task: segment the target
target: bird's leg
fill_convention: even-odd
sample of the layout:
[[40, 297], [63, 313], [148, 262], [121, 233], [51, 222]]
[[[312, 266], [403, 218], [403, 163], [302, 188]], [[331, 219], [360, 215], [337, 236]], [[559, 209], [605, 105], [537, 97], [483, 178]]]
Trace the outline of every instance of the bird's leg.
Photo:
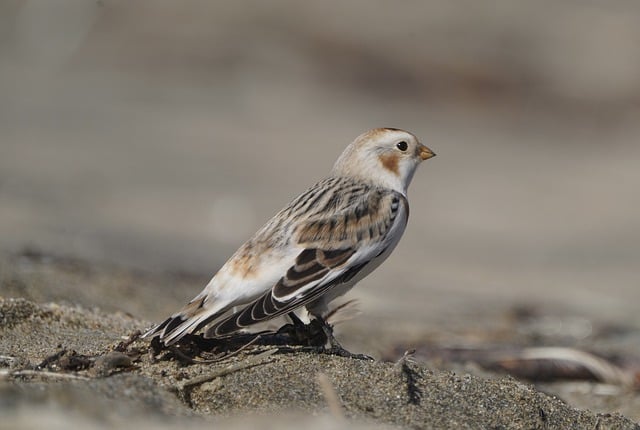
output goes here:
[[290, 335], [298, 342], [304, 342], [310, 337], [309, 333], [309, 329], [305, 323], [292, 311], [286, 315], [291, 319], [292, 323], [290, 326], [291, 330]]
[[291, 344], [306, 346], [317, 346], [323, 341], [322, 337], [324, 333], [322, 331], [318, 326], [318, 323], [305, 324], [294, 312], [290, 312], [286, 315], [291, 319], [292, 323], [285, 325], [278, 330], [278, 334], [286, 336]]
[[373, 361], [373, 358], [364, 354], [354, 354], [342, 347], [335, 337], [333, 333], [333, 327], [321, 317], [316, 317], [316, 319], [320, 324], [324, 334], [325, 334], [329, 348], [323, 348], [323, 352], [332, 355], [337, 355], [343, 357], [365, 360], [369, 360]]
[[303, 321], [292, 311], [293, 312], [289, 312], [287, 315], [291, 320], [295, 328], [296, 327], [304, 327], [305, 325]]

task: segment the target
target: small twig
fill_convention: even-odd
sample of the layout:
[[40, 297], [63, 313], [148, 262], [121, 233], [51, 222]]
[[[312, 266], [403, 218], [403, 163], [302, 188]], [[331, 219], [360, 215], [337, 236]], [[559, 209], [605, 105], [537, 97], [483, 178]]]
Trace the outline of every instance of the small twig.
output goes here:
[[538, 347], [534, 348], [526, 348], [521, 351], [521, 358], [523, 362], [528, 361], [532, 362], [539, 361], [546, 361], [554, 365], [560, 371], [564, 370], [568, 373], [575, 369], [577, 374], [581, 367], [591, 373], [596, 380], [609, 384], [625, 386], [629, 387], [634, 385], [634, 376], [630, 371], [623, 369], [607, 360], [603, 358], [587, 352], [571, 348], [557, 347]]
[[29, 370], [17, 370], [13, 371], [12, 370], [0, 370], [0, 377], [9, 378], [15, 377], [34, 376], [39, 376], [48, 377], [56, 379], [63, 379], [80, 380], [87, 381], [91, 379], [91, 378], [86, 377], [68, 373], [60, 373], [47, 371]]
[[418, 386], [418, 380], [422, 377], [418, 372], [411, 368], [410, 364], [415, 363], [413, 356], [416, 350], [409, 350], [405, 352], [403, 356], [396, 364], [400, 369], [401, 373], [406, 377], [407, 383], [407, 392], [410, 404], [416, 405], [420, 404], [422, 397], [422, 391]]
[[205, 375], [193, 378], [179, 385], [178, 390], [182, 391], [187, 388], [207, 382], [217, 378], [223, 376], [254, 366], [262, 359], [267, 357], [277, 352], [277, 349], [270, 349], [259, 354], [248, 358], [241, 362], [233, 364]]
[[135, 331], [129, 335], [127, 339], [119, 343], [114, 349], [114, 351], [121, 352], [126, 352], [128, 347], [137, 340], [141, 337], [142, 333], [140, 330]]
[[344, 414], [341, 402], [335, 389], [328, 376], [324, 372], [319, 372], [316, 377], [319, 386], [327, 403], [332, 416], [336, 419], [340, 420], [344, 420]]

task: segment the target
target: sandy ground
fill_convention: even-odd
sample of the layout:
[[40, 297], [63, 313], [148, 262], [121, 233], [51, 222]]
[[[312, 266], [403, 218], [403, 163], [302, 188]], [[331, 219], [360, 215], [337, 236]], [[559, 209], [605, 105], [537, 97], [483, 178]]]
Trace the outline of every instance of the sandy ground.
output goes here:
[[[422, 328], [375, 324], [375, 319], [364, 317], [338, 325], [338, 336], [355, 351], [362, 351], [379, 357], [373, 362], [306, 352], [281, 353], [255, 358], [266, 349], [262, 346], [215, 364], [182, 364], [164, 352], [153, 358], [147, 341], [137, 341], [124, 350], [117, 346], [136, 330], [143, 330], [151, 324], [133, 317], [155, 293], [158, 285], [175, 283], [178, 277], [163, 277], [138, 270], [37, 254], [32, 251], [2, 259], [2, 285], [6, 297], [0, 299], [0, 406], [8, 428], [32, 428], [48, 421], [69, 428], [84, 426], [91, 428], [135, 423], [144, 426], [200, 428], [213, 420], [238, 429], [256, 424], [252, 419], [267, 420], [273, 428], [294, 428], [302, 418], [312, 427], [383, 426], [421, 428], [638, 428], [635, 424], [615, 411], [621, 411], [630, 417], [640, 418], [640, 398], [633, 386], [593, 381], [561, 381], [531, 385], [482, 368], [471, 360], [457, 363], [427, 357], [424, 352], [447, 346], [532, 345], [549, 342], [594, 350], [596, 346], [629, 359], [638, 356], [638, 333], [611, 328], [580, 342], [569, 340], [574, 333], [567, 329], [550, 335], [544, 327], [535, 327], [536, 321], [485, 325]], [[128, 295], [129, 312], [120, 311], [121, 304], [107, 300], [133, 284], [137, 287]], [[398, 361], [406, 349], [418, 347], [414, 362], [409, 362], [411, 383]], [[337, 413], [317, 379], [320, 373], [327, 377], [338, 400]], [[44, 359], [65, 350], [67, 358], [43, 365]], [[104, 296], [102, 308], [88, 307]], [[71, 351], [87, 362], [75, 363]], [[77, 297], [75, 306], [61, 297]], [[190, 283], [194, 280], [183, 277], [180, 282]]]
[[[358, 134], [375, 126], [395, 126], [413, 131], [439, 155], [418, 170], [410, 191], [411, 217], [406, 234], [391, 258], [348, 296], [357, 298], [362, 315], [337, 327], [347, 347], [393, 361], [407, 348], [417, 347], [420, 366], [492, 378], [494, 374], [432, 357], [434, 352], [448, 347], [495, 348], [562, 346], [594, 352], [632, 371], [637, 370], [640, 290], [640, 201], [638, 197], [640, 146], [640, 8], [632, 2], [616, 0], [603, 5], [592, 2], [491, 0], [481, 7], [471, 0], [434, 0], [398, 7], [392, 3], [361, 1], [302, 5], [294, 1], [254, 2], [233, 6], [223, 3], [119, 0], [46, 2], [13, 0], [0, 3], [0, 297], [26, 299], [39, 308], [56, 302], [65, 315], [79, 305], [79, 325], [95, 307], [109, 321], [90, 349], [84, 337], [69, 347], [99, 353], [135, 327], [161, 320], [195, 295], [238, 246], [286, 202], [325, 174], [346, 144]], [[635, 391], [595, 382], [537, 384], [535, 388], [558, 395], [573, 407], [640, 419]], [[51, 338], [18, 355], [36, 363], [58, 346]], [[22, 409], [49, 407], [47, 400]]]

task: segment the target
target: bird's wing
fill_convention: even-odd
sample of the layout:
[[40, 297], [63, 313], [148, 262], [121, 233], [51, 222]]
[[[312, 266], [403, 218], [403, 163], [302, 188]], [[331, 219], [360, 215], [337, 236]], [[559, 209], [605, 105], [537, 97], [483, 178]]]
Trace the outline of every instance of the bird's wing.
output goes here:
[[400, 221], [405, 223], [408, 212], [407, 200], [403, 195], [392, 190], [373, 188], [362, 194], [356, 199], [345, 197], [333, 202], [334, 207], [331, 216], [319, 214], [298, 222], [294, 229], [293, 239], [298, 246], [303, 249], [297, 256], [295, 262], [272, 288], [236, 313], [217, 322], [207, 330], [207, 337], [219, 337], [227, 335], [251, 325], [277, 317], [316, 300], [333, 287], [348, 282], [362, 270], [371, 260], [385, 252], [393, 241], [387, 237], [395, 222], [399, 222], [398, 215], [401, 211], [406, 218]]

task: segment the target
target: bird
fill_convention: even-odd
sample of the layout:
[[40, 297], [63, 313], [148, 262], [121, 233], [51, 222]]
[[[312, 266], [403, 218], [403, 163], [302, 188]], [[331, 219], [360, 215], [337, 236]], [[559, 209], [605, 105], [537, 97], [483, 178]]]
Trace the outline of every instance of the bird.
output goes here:
[[181, 309], [145, 333], [144, 338], [158, 338], [162, 345], [169, 346], [203, 329], [205, 338], [226, 338], [257, 324], [286, 314], [295, 322], [301, 322], [293, 312], [305, 306], [311, 317], [321, 322], [327, 336], [334, 346], [342, 348], [332, 335], [332, 328], [324, 319], [330, 311], [329, 303], [345, 293], [382, 263], [393, 251], [404, 232], [409, 217], [408, 188], [419, 164], [435, 156], [434, 152], [422, 143], [412, 133], [396, 128], [375, 128], [358, 136], [340, 155], [328, 176], [306, 190], [282, 209], [237, 250], [212, 278], [205, 288]]

